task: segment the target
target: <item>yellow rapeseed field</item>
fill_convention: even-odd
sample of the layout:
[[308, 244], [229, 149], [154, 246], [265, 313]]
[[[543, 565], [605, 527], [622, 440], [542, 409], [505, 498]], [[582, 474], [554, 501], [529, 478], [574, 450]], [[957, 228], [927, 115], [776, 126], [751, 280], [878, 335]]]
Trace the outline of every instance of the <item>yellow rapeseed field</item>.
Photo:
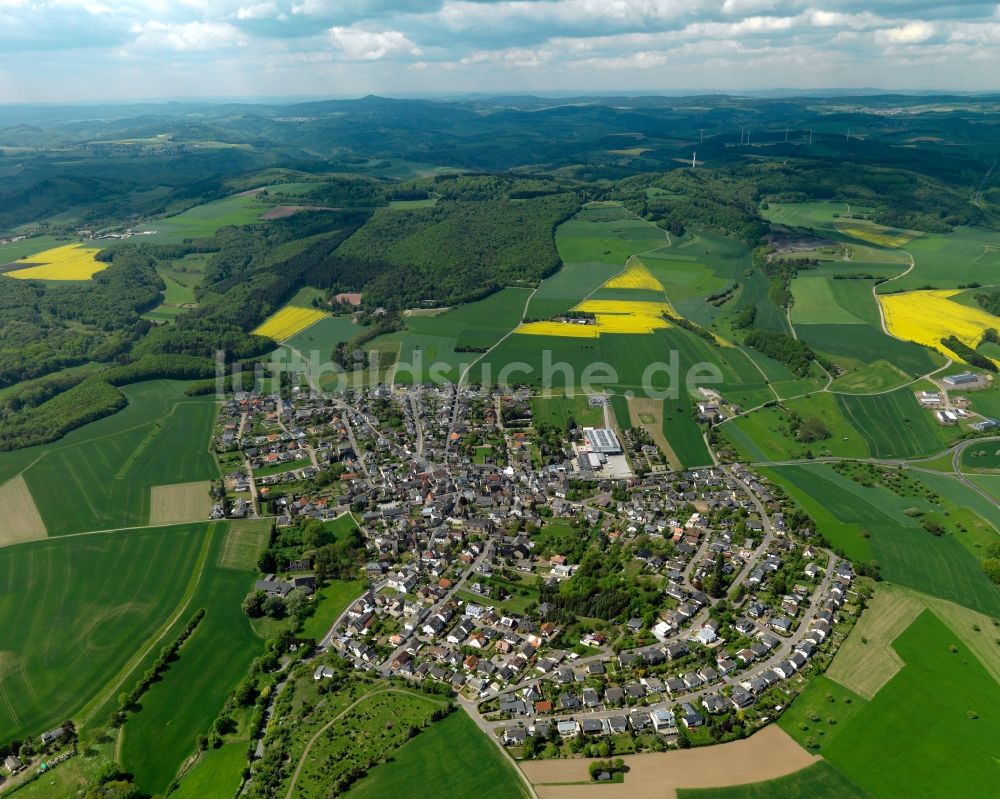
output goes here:
[[594, 314], [596, 318], [594, 324], [582, 324], [571, 322], [555, 322], [551, 321], [533, 322], [521, 326], [517, 331], [521, 334], [584, 338], [596, 338], [603, 334], [648, 334], [655, 330], [669, 327], [670, 323], [662, 316], [663, 312], [672, 310], [668, 303], [620, 300], [585, 300], [572, 310]]
[[857, 239], [881, 246], [896, 248], [901, 247], [912, 239], [914, 235], [905, 231], [885, 227], [880, 225], [861, 223], [836, 225], [839, 231]]
[[567, 323], [551, 321], [539, 321], [524, 324], [516, 330], [517, 334], [585, 338], [599, 338], [599, 331], [597, 325], [577, 323]]
[[920, 290], [895, 294], [880, 295], [879, 299], [888, 329], [894, 336], [930, 347], [952, 358], [958, 357], [941, 344], [941, 340], [953, 335], [967, 345], [974, 348], [978, 345], [985, 329], [998, 327], [996, 317], [977, 307], [969, 307], [956, 302], [950, 298], [961, 292], [957, 290]]
[[633, 259], [624, 272], [620, 275], [609, 280], [604, 284], [604, 288], [615, 289], [641, 289], [659, 291], [663, 291], [663, 286], [653, 275], [646, 266], [637, 260]]
[[254, 330], [251, 332], [255, 334], [269, 337], [277, 341], [284, 341], [318, 321], [326, 316], [325, 312], [315, 309], [290, 306], [286, 306], [273, 314]]
[[93, 275], [107, 268], [110, 264], [95, 260], [94, 256], [100, 252], [99, 248], [86, 247], [81, 244], [69, 244], [47, 250], [18, 260], [16, 264], [38, 264], [6, 273], [8, 277], [19, 279], [32, 279], [62, 281], [91, 279]]

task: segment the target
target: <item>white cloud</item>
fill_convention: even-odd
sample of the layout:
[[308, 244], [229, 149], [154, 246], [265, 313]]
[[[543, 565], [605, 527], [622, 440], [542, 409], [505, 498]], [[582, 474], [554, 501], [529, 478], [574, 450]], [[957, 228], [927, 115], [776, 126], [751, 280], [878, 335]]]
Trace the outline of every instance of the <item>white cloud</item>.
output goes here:
[[274, 2], [261, 2], [253, 5], [240, 7], [236, 13], [236, 19], [241, 21], [260, 20], [272, 18], [278, 16], [278, 8]]
[[898, 27], [884, 29], [877, 32], [876, 37], [877, 41], [887, 44], [900, 44], [907, 45], [925, 42], [933, 36], [936, 30], [933, 24], [922, 21], [914, 21]]
[[132, 31], [138, 35], [132, 47], [138, 50], [208, 51], [238, 46], [243, 46], [247, 43], [241, 31], [228, 23], [210, 22], [192, 22], [179, 24], [152, 21], [133, 26]]
[[389, 30], [383, 31], [369, 31], [351, 27], [335, 27], [329, 29], [328, 34], [336, 50], [348, 60], [361, 61], [373, 61], [395, 56], [413, 55], [418, 57], [422, 51], [401, 32]]

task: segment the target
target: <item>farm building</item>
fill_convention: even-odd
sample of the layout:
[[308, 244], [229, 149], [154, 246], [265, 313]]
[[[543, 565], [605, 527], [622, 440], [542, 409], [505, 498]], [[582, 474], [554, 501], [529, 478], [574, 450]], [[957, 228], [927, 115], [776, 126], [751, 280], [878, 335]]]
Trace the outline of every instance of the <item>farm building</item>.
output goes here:
[[955, 375], [946, 376], [941, 380], [945, 383], [952, 386], [967, 385], [978, 383], [979, 379], [978, 375], [970, 372], [966, 372]]

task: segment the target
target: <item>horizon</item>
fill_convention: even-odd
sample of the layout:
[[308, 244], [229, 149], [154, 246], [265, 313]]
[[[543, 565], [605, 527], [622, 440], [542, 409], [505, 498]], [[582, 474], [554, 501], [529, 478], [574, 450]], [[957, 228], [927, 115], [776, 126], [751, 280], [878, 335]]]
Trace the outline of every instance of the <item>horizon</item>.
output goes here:
[[438, 95], [573, 92], [575, 86], [590, 86], [590, 95], [621, 91], [623, 84], [635, 93], [694, 92], [688, 86], [731, 86], [736, 75], [743, 88], [723, 91], [832, 91], [831, 87], [863, 87], [876, 83], [891, 92], [997, 91], [994, 67], [1000, 45], [1000, 7], [993, 1], [936, 6], [924, 0], [885, 0], [881, 3], [831, 0], [818, 5], [800, 0], [727, 0], [723, 3], [625, 0], [610, 5], [589, 0], [349, 0], [283, 0], [162, 3], [145, 0], [116, 5], [79, 0], [7, 0], [0, 5], [0, 104], [120, 101], [130, 98], [344, 97], [368, 95]]
[[1000, 88], [976, 90], [948, 89], [898, 89], [859, 86], [844, 87], [745, 89], [624, 89], [595, 92], [582, 89], [566, 89], [508, 90], [453, 92], [370, 92], [362, 94], [322, 94], [246, 95], [136, 97], [98, 97], [43, 101], [0, 101], [0, 108], [120, 106], [188, 104], [209, 106], [223, 104], [268, 105], [288, 105], [329, 102], [352, 102], [370, 98], [390, 100], [420, 100], [436, 102], [465, 102], [477, 99], [523, 98], [577, 100], [599, 100], [615, 98], [678, 98], [721, 97], [738, 99], [803, 98], [864, 98], [893, 97], [916, 98], [951, 97], [986, 98], [1000, 95]]

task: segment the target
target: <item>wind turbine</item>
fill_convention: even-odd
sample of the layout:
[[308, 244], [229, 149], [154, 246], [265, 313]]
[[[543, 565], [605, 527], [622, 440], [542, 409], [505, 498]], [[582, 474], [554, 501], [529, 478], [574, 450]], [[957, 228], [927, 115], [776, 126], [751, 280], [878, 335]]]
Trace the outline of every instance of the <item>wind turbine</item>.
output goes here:
[[697, 165], [696, 155], [696, 151], [694, 151], [692, 157], [691, 169], [695, 169]]
[[703, 142], [704, 138], [704, 129], [699, 129], [700, 135], [700, 142]]
[[849, 127], [847, 133], [845, 137], [845, 141], [849, 141], [851, 133], [853, 128]]

